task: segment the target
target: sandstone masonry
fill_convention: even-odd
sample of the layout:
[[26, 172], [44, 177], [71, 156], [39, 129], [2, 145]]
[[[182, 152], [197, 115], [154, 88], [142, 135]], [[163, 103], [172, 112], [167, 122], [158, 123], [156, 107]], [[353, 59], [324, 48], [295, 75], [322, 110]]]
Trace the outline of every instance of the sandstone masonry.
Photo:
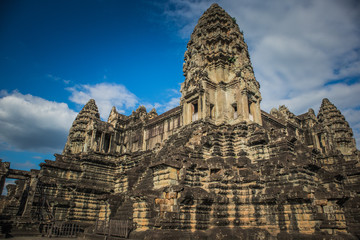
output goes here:
[[0, 188], [4, 186], [5, 178], [18, 178], [16, 185], [8, 185], [8, 196], [2, 198], [0, 206], [2, 231], [36, 231], [47, 223], [58, 222], [76, 223], [86, 230], [87, 236], [102, 237], [111, 231], [111, 223], [127, 223], [132, 238], [147, 239], [352, 239], [360, 238], [360, 159], [351, 128], [341, 113], [328, 99], [324, 99], [317, 116], [312, 109], [298, 117], [283, 105], [267, 113], [260, 108], [261, 97], [259, 84], [255, 78], [248, 51], [243, 35], [235, 21], [218, 4], [213, 4], [202, 16], [192, 34], [185, 53], [184, 74], [185, 80], [181, 87], [181, 105], [159, 116], [154, 109], [149, 112], [142, 105], [128, 117], [112, 109], [107, 122], [101, 121], [95, 101], [91, 99], [80, 112], [73, 123], [62, 154], [56, 155], [56, 161], [47, 160], [40, 164], [41, 169], [28, 172], [11, 169], [9, 163], [0, 162]]

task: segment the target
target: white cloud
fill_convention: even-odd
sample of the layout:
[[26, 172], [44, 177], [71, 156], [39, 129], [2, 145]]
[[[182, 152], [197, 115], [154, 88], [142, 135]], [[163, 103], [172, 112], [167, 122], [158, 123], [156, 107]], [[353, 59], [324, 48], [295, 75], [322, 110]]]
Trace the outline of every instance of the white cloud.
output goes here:
[[280, 100], [276, 99], [272, 99], [269, 101], [263, 102], [262, 108], [266, 109], [270, 109], [273, 107], [277, 107], [281, 105], [291, 106], [292, 110], [295, 109], [297, 114], [306, 112], [309, 108], [313, 108], [314, 110], [318, 110], [321, 104], [323, 98], [328, 98], [333, 103], [341, 110], [345, 110], [354, 109], [359, 106], [359, 102], [357, 96], [360, 91], [360, 83], [349, 85], [340, 83], [327, 86], [316, 88], [310, 89], [307, 91], [300, 92], [296, 94], [296, 96], [291, 97]]
[[134, 109], [138, 103], [138, 98], [132, 93], [123, 85], [119, 84], [104, 83], [100, 83], [95, 85], [81, 85], [67, 89], [71, 92], [70, 100], [78, 104], [83, 105], [87, 103], [91, 99], [95, 99], [97, 105], [100, 113], [103, 118], [108, 116], [113, 106], [117, 108], [118, 112], [123, 113], [128, 109]]
[[145, 103], [143, 104], [147, 109], [148, 110], [152, 110], [150, 109], [155, 108], [158, 114], [161, 114], [174, 108], [180, 105], [180, 99], [181, 95], [179, 90], [175, 89], [166, 89], [167, 95], [162, 102], [163, 103], [159, 103], [157, 102], [153, 104], [149, 103]]
[[67, 85], [68, 84], [72, 81], [68, 80], [67, 80], [57, 76], [55, 76], [51, 74], [47, 74], [46, 77], [54, 81], [60, 81]]
[[196, 24], [198, 19], [204, 11], [210, 6], [209, 1], [202, 1], [174, 0], [170, 0], [165, 6], [164, 14], [168, 17], [172, 25], [177, 24], [180, 28], [179, 33], [181, 37], [186, 39], [189, 38], [192, 31]]
[[174, 97], [172, 98], [171, 98], [169, 102], [165, 105], [165, 111], [171, 110], [172, 109], [180, 105], [180, 97]]
[[95, 99], [97, 105], [102, 118], [105, 119], [110, 112], [112, 107], [115, 106], [118, 112], [123, 113], [128, 110], [135, 110], [138, 105], [144, 105], [149, 112], [153, 108], [157, 109], [158, 115], [173, 108], [179, 105], [180, 99], [179, 95], [180, 95], [179, 91], [172, 89], [167, 89], [168, 95], [162, 102], [148, 103], [150, 102], [144, 102], [135, 95], [128, 90], [124, 85], [119, 84], [101, 83], [93, 85], [82, 85], [70, 88], [66, 88], [71, 92], [70, 100], [78, 104], [83, 105], [87, 103], [91, 99]]
[[146, 109], [149, 111], [154, 108], [155, 108], [158, 114], [161, 114], [174, 108], [180, 105], [180, 97], [171, 97], [168, 102], [162, 103], [157, 103], [157, 102], [153, 104], [149, 103], [142, 104], [146, 107]]
[[[353, 115], [359, 113], [360, 101], [360, 2], [355, 0], [346, 0], [342, 1], [332, 0], [303, 1], [293, 0], [284, 1], [280, 0], [267, 1], [255, 0], [224, 0], [218, 2], [231, 16], [235, 17], [240, 27], [244, 32], [245, 38], [248, 45], [256, 77], [261, 84], [262, 102], [262, 108], [267, 111], [274, 107], [285, 104], [296, 114], [300, 114], [311, 107], [318, 111], [322, 98], [327, 97], [341, 110], [349, 121], [354, 131], [356, 139], [360, 138], [359, 118], [355, 121]], [[185, 38], [189, 37], [196, 22], [204, 11], [213, 3], [207, 0], [171, 0], [164, 13], [172, 20], [180, 23], [179, 34]], [[359, 140], [356, 145], [360, 146]]]
[[15, 162], [14, 165], [16, 168], [17, 169], [27, 169], [34, 168], [36, 167], [36, 163], [35, 165], [34, 163], [29, 161], [28, 159], [27, 161], [19, 163]]
[[156, 102], [152, 104], [153, 103], [146, 103], [148, 102], [141, 104], [139, 104], [145, 106], [145, 107], [148, 112], [152, 109], [155, 108], [158, 113], [160, 112], [160, 109], [162, 109], [164, 105], [160, 103]]
[[0, 106], [0, 140], [1, 148], [5, 148], [13, 150], [25, 150], [43, 152], [61, 152], [66, 140], [67, 135], [72, 123], [75, 118], [76, 114], [73, 110], [69, 109], [67, 104], [49, 101], [39, 97], [33, 96], [29, 94], [25, 95], [15, 91], [9, 93], [5, 91], [1, 91]]
[[348, 121], [351, 126], [353, 130], [354, 136], [358, 147], [359, 149], [360, 141], [360, 109], [348, 109], [342, 112], [345, 116], [347, 121]]

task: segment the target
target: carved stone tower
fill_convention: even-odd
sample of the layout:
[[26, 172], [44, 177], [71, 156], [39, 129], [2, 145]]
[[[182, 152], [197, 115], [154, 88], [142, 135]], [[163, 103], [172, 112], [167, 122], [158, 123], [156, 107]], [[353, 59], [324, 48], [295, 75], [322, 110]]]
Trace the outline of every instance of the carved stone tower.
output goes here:
[[86, 135], [87, 135], [86, 130], [91, 120], [95, 119], [100, 121], [100, 116], [94, 99], [90, 99], [88, 102], [79, 113], [73, 123], [71, 128], [69, 132], [68, 138], [63, 151], [63, 154], [70, 153], [74, 154], [83, 152], [84, 150]]
[[185, 62], [183, 68], [185, 80], [181, 87], [181, 104], [183, 112], [183, 124], [185, 125], [197, 120], [205, 119], [216, 124], [220, 124], [225, 122], [230, 124], [245, 120], [262, 124], [260, 107], [261, 95], [259, 90], [260, 86], [255, 78], [248, 51], [243, 35], [236, 23], [235, 19], [230, 17], [219, 5], [213, 4], [203, 15], [199, 20], [192, 34], [185, 53], [184, 60]]
[[[322, 102], [318, 115], [318, 119], [324, 126], [331, 134], [334, 140], [335, 148], [341, 151], [345, 155], [351, 155], [356, 149], [355, 139], [353, 137], [353, 132], [345, 118], [341, 113], [336, 107], [335, 105], [330, 102], [326, 97]], [[318, 134], [320, 146], [324, 145], [324, 140], [322, 135]]]

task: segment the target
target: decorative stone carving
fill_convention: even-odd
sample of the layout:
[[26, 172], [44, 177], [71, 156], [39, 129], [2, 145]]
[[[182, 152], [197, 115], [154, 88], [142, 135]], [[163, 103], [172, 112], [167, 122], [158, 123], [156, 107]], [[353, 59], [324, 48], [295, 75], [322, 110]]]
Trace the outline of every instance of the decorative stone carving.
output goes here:
[[107, 226], [118, 221], [123, 228], [134, 224], [138, 227], [129, 235], [135, 239], [350, 239], [360, 238], [360, 174], [359, 151], [356, 147], [351, 128], [339, 110], [329, 100], [324, 99], [317, 117], [312, 109], [305, 113], [297, 116], [284, 106], [272, 110], [269, 114], [260, 110], [261, 97], [258, 83], [255, 79], [248, 52], [243, 36], [234, 20], [217, 4], [213, 4], [200, 19], [191, 37], [185, 56], [184, 73], [186, 78], [181, 89], [182, 96], [180, 106], [158, 115], [154, 109], [148, 113], [142, 105], [129, 116], [122, 115], [113, 108], [107, 122], [101, 121], [94, 100], [90, 100], [79, 113], [72, 126], [63, 153], [57, 156], [55, 161], [46, 160], [40, 164], [41, 170], [28, 172], [11, 169], [9, 163], [0, 161], [0, 187], [4, 186], [5, 178], [18, 178], [17, 184], [8, 187], [9, 195], [1, 199], [1, 220], [2, 226], [10, 226], [13, 232], [24, 230], [36, 230], [37, 225], [56, 221], [69, 221], [79, 224], [95, 237], [104, 237], [96, 234], [109, 234]]
[[220, 124], [224, 122], [237, 122], [241, 120], [247, 120], [256, 122], [261, 124], [260, 104], [261, 96], [259, 89], [261, 85], [256, 81], [246, 45], [243, 35], [235, 21], [220, 7], [214, 3], [203, 15], [199, 20], [192, 34], [184, 56], [184, 64], [183, 68], [184, 72], [185, 80], [181, 88], [182, 97], [181, 104], [183, 111], [183, 122], [187, 124], [193, 121], [204, 119], [210, 119], [216, 124]]
[[337, 108], [325, 97], [322, 102], [318, 115], [318, 120], [329, 132], [333, 136], [335, 145], [337, 149], [341, 151], [343, 154], [348, 155], [352, 154], [356, 149], [355, 141], [353, 137], [353, 132], [345, 118]]
[[64, 153], [79, 153], [84, 151], [85, 140], [86, 136], [86, 129], [88, 125], [91, 120], [99, 120], [100, 122], [100, 116], [94, 99], [91, 99], [83, 108], [77, 116], [69, 132], [67, 143], [65, 144]]

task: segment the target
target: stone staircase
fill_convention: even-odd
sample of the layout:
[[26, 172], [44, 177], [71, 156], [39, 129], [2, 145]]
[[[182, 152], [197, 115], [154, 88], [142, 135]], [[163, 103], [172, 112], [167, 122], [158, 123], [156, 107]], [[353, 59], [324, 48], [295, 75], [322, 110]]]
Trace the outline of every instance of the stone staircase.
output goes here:
[[118, 208], [115, 215], [112, 219], [121, 220], [127, 220], [132, 219], [133, 215], [133, 201], [127, 196], [124, 201], [122, 205]]
[[153, 187], [153, 179], [152, 181], [153, 176], [153, 172], [151, 168], [147, 168], [145, 172], [140, 176], [137, 182], [134, 186], [133, 188], [133, 192], [142, 190], [142, 189], [146, 190], [154, 188]]

